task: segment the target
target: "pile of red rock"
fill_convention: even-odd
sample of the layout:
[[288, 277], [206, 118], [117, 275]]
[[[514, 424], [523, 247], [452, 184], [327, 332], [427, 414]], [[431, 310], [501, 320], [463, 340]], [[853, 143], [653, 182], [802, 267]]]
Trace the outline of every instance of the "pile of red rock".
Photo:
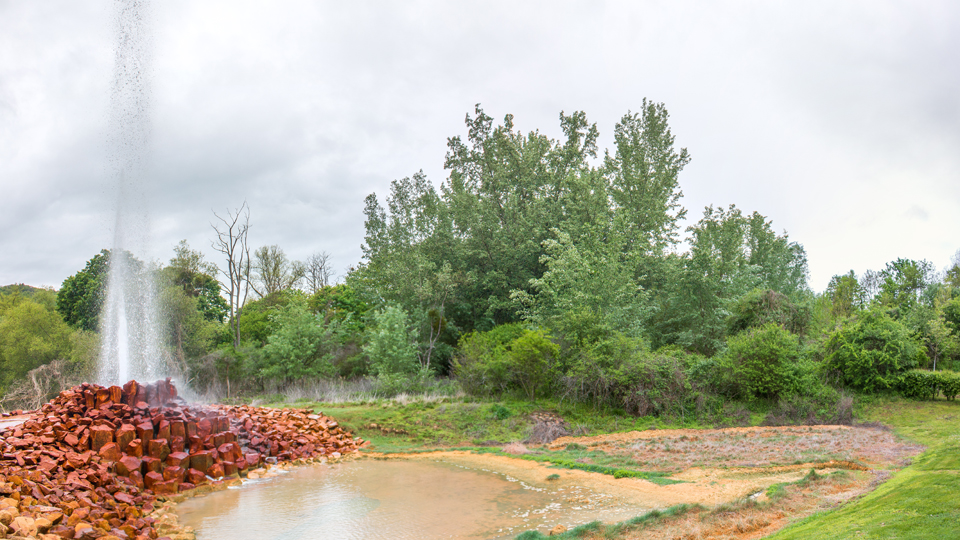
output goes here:
[[261, 463], [327, 456], [335, 458], [356, 450], [363, 441], [351, 437], [331, 419], [307, 410], [278, 410], [244, 406], [193, 407], [183, 404], [169, 379], [146, 386], [130, 381], [121, 388], [84, 384], [63, 392], [22, 424], [0, 433], [0, 539], [7, 535], [77, 539], [100, 538], [158, 538], [150, 514], [158, 497], [188, 491], [202, 484], [215, 483]]

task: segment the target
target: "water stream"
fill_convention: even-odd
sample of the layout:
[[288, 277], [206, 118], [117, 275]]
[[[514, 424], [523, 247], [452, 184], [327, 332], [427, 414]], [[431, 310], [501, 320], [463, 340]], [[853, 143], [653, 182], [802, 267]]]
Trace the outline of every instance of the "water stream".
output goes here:
[[[571, 527], [601, 518], [596, 508], [585, 507], [582, 501], [600, 496], [581, 488], [552, 486], [547, 482], [534, 486], [500, 473], [439, 461], [376, 460], [366, 459], [340, 464], [307, 466], [294, 469], [279, 477], [245, 482], [243, 486], [185, 501], [178, 506], [181, 524], [195, 527], [198, 540], [311, 540], [319, 538], [370, 539], [513, 538], [523, 531], [539, 528], [543, 533], [558, 524]], [[618, 508], [615, 513], [601, 512], [604, 522], [628, 518], [643, 512], [642, 508]]]

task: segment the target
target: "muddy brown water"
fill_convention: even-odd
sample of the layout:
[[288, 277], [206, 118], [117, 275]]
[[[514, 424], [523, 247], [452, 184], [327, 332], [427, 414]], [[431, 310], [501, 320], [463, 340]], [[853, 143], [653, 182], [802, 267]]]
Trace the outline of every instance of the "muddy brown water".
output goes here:
[[198, 540], [311, 540], [319, 538], [371, 539], [512, 538], [525, 530], [538, 529], [543, 533], [558, 524], [570, 527], [596, 520], [617, 521], [644, 513], [650, 508], [596, 505], [605, 496], [575, 485], [553, 486], [546, 480], [534, 485], [502, 473], [439, 460], [365, 460], [299, 467], [273, 478], [245, 481], [244, 485], [185, 501], [178, 506], [180, 523], [195, 528]]

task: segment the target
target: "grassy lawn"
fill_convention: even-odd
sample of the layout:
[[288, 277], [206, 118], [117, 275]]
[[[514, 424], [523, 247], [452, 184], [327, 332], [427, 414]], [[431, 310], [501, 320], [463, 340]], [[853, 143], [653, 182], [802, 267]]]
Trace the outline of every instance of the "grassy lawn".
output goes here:
[[770, 537], [779, 540], [817, 538], [846, 539], [944, 539], [960, 538], [960, 402], [935, 401], [925, 402], [883, 400], [865, 406], [860, 417], [868, 421], [878, 421], [893, 427], [897, 434], [928, 446], [928, 450], [911, 465], [895, 475], [877, 489], [862, 498], [835, 511], [816, 514]]
[[315, 409], [335, 418], [344, 426], [363, 439], [371, 441], [374, 451], [385, 452], [420, 450], [435, 448], [497, 446], [527, 439], [534, 422], [530, 415], [542, 411], [550, 411], [563, 417], [572, 433], [578, 435], [592, 435], [632, 430], [711, 427], [700, 425], [692, 421], [685, 423], [666, 423], [661, 419], [650, 417], [631, 417], [579, 404], [572, 405], [551, 400], [540, 400], [533, 402], [514, 400], [498, 402], [442, 398], [434, 401], [415, 400], [406, 403], [384, 400], [375, 402], [323, 404], [300, 402], [293, 406]]

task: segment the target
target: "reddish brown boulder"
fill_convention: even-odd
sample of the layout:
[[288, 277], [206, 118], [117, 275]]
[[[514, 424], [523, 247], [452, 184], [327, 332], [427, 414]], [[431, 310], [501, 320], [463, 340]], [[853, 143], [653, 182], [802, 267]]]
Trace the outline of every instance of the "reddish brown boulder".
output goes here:
[[185, 442], [183, 437], [177, 436], [172, 436], [170, 443], [170, 449], [171, 453], [178, 452], [183, 452], [185, 449]]
[[99, 451], [104, 445], [113, 441], [113, 430], [107, 426], [100, 425], [98, 426], [93, 426], [90, 430], [90, 436], [91, 446], [94, 451]]
[[170, 453], [170, 450], [166, 439], [160, 438], [150, 440], [148, 444], [149, 456], [164, 461]]
[[185, 422], [178, 420], [170, 422], [170, 432], [171, 438], [176, 437], [186, 438], [186, 433]]
[[110, 442], [101, 447], [98, 453], [102, 460], [105, 460], [111, 462], [115, 462], [120, 460], [121, 456], [120, 448], [116, 443]]
[[208, 481], [204, 473], [193, 468], [187, 469], [186, 478], [187, 482], [196, 485], [204, 484]]
[[183, 482], [179, 484], [178, 488], [179, 492], [184, 492], [193, 489], [196, 487], [193, 483]]
[[155, 483], [151, 489], [157, 495], [172, 495], [178, 493], [178, 488], [179, 482], [176, 480], [171, 480], [167, 481], [163, 481]]
[[139, 458], [143, 456], [143, 445], [141, 439], [133, 439], [124, 451], [126, 454], [134, 456]]
[[136, 437], [136, 430], [135, 426], [128, 424], [123, 424], [116, 432], [115, 436], [117, 444], [121, 449], [125, 449]]
[[215, 463], [209, 467], [209, 468], [206, 472], [207, 475], [213, 478], [221, 478], [225, 476], [223, 467], [221, 463]]
[[213, 451], [201, 451], [190, 454], [190, 467], [197, 470], [205, 474], [209, 468], [213, 465], [214, 461]]
[[141, 461], [138, 457], [128, 455], [121, 458], [116, 464], [116, 471], [118, 475], [129, 477], [132, 470], [133, 471], [141, 471]]
[[162, 469], [164, 463], [159, 459], [148, 456], [144, 456], [141, 461], [142, 461], [142, 465], [141, 469], [145, 476], [149, 472], [155, 472], [159, 473]]
[[169, 466], [177, 466], [185, 468], [189, 468], [190, 460], [190, 455], [185, 452], [174, 452], [169, 455], [165, 461], [165, 464]]
[[182, 482], [184, 479], [186, 474], [186, 470], [181, 467], [172, 466], [168, 466], [164, 468], [162, 473], [164, 480], [172, 480], [176, 479], [178, 482]]
[[149, 471], [144, 476], [144, 484], [147, 489], [152, 489], [155, 484], [159, 482], [163, 482], [164, 479], [161, 473], [154, 471]]

